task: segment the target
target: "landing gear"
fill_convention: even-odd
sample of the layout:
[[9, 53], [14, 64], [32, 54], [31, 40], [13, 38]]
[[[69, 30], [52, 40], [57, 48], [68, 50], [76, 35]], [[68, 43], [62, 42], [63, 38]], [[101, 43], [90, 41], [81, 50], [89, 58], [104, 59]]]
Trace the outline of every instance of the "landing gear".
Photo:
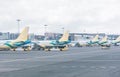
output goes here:
[[24, 51], [31, 50], [31, 46], [23, 46], [22, 48]]
[[15, 51], [16, 51], [16, 48], [13, 48], [10, 50]]
[[63, 51], [61, 48], [60, 51]]
[[46, 51], [52, 51], [48, 48], [43, 49]]
[[104, 46], [101, 46], [101, 49], [109, 49], [111, 47], [107, 45]]

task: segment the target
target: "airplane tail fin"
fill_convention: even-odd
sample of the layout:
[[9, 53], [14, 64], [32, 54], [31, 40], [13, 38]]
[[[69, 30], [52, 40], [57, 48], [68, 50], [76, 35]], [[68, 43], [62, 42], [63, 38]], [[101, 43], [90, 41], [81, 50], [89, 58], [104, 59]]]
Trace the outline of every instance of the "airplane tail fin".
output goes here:
[[120, 36], [118, 36], [118, 38], [114, 41], [120, 41]]
[[92, 42], [93, 40], [93, 42], [98, 41], [99, 35], [97, 35], [93, 38]]
[[106, 42], [107, 40], [107, 36], [106, 36], [102, 38], [101, 42]]
[[28, 33], [29, 27], [25, 27], [18, 37], [15, 41], [24, 41], [28, 39]]
[[66, 30], [66, 33], [65, 31], [63, 35], [59, 40], [59, 42], [66, 41], [68, 41], [69, 37], [69, 34]]

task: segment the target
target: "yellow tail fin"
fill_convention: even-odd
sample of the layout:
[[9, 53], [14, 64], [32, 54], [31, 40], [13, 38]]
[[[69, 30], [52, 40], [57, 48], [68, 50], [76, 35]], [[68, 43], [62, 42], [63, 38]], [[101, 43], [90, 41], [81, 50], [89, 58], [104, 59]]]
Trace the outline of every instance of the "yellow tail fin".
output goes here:
[[106, 36], [102, 38], [101, 42], [106, 42], [107, 40], [107, 36]]
[[118, 38], [114, 41], [120, 41], [120, 36], [118, 36]]
[[66, 41], [68, 41], [69, 37], [69, 34], [66, 30], [66, 33], [65, 31], [63, 35], [59, 40], [59, 42]]
[[93, 40], [93, 42], [98, 41], [99, 35], [97, 35], [93, 38], [92, 42]]
[[28, 33], [29, 27], [25, 27], [18, 37], [15, 41], [24, 41], [28, 39]]

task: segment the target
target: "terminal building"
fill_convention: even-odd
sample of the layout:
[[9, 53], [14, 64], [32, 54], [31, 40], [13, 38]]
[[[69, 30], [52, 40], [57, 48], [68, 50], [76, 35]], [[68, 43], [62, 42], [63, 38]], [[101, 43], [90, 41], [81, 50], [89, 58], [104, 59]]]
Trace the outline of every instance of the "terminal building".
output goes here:
[[[70, 33], [69, 36], [70, 40], [73, 41], [86, 40], [92, 39], [94, 36], [98, 34], [98, 33]], [[61, 33], [45, 33], [45, 37], [47, 37], [47, 40], [55, 40], [59, 39], [62, 35]], [[112, 35], [114, 34], [110, 34], [108, 35], [107, 35], [109, 40], [114, 40], [120, 35], [114, 35], [116, 34]], [[99, 40], [100, 39], [101, 39], [107, 34], [103, 33], [99, 33]]]
[[[37, 35], [33, 33], [30, 33], [29, 35], [29, 39], [32, 40], [58, 40], [62, 35], [62, 33], [57, 33], [47, 32], [43, 35]], [[98, 34], [98, 33], [69, 33], [69, 39], [72, 41], [86, 40], [91, 39], [96, 35]], [[12, 33], [8, 32], [4, 33], [0, 32], [0, 40], [12, 40], [16, 39], [19, 35], [19, 33]], [[120, 35], [114, 34], [111, 34], [107, 35], [109, 40], [114, 40]], [[99, 33], [99, 34], [99, 39], [103, 38], [106, 34], [104, 33]]]
[[[85, 40], [90, 39], [91, 39], [96, 35], [98, 34], [99, 35], [99, 39], [101, 39], [107, 34], [103, 33], [98, 33], [100, 34], [96, 33], [70, 33], [70, 37], [72, 41], [77, 41], [85, 39], [83, 40], [87, 39]], [[113, 40], [117, 38], [119, 35], [115, 35], [109, 34], [111, 35], [107, 35], [109, 40]]]

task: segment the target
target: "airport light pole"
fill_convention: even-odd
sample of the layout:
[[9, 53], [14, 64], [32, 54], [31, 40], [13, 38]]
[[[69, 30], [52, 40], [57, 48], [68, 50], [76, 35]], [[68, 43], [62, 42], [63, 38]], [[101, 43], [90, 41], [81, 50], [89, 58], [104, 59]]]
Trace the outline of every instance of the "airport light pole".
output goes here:
[[18, 26], [18, 33], [20, 33], [20, 23], [18, 23], [22, 20], [18, 19], [17, 18]]
[[64, 34], [64, 27], [62, 29]]
[[48, 25], [44, 25], [45, 29], [45, 33], [46, 33], [46, 29]]
[[47, 25], [44, 25], [45, 29], [44, 35], [45, 37], [44, 41], [45, 39], [46, 41], [46, 31]]

